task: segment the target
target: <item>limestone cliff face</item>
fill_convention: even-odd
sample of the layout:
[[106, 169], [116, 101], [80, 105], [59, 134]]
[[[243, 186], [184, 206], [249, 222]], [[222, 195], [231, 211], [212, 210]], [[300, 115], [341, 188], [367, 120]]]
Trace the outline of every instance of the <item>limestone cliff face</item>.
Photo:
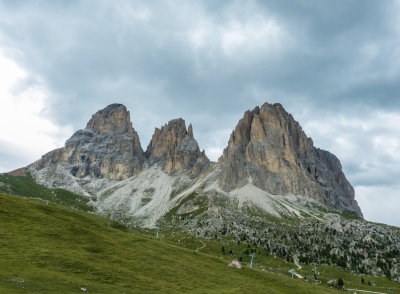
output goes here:
[[193, 136], [193, 131], [191, 123], [187, 130], [184, 119], [179, 118], [169, 122], [160, 129], [156, 128], [146, 152], [146, 156], [148, 160], [148, 164], [151, 165], [157, 164], [161, 165], [164, 171], [170, 174], [179, 173], [189, 173], [192, 177], [197, 175], [210, 163], [204, 152], [201, 153], [197, 142]]
[[352, 212], [362, 217], [361, 211], [354, 197], [354, 190], [343, 173], [339, 160], [329, 152], [315, 148], [311, 139], [307, 137], [298, 123], [283, 108], [279, 103], [273, 105], [266, 103], [260, 108], [256, 106], [255, 110], [245, 112], [244, 116], [240, 121], [231, 135], [228, 145], [219, 159], [218, 164], [221, 170], [218, 181], [221, 188], [227, 192], [250, 183], [273, 194], [289, 194], [300, 195], [314, 199], [330, 207], [340, 210]]
[[71, 172], [73, 176], [84, 177], [88, 175], [98, 178], [104, 178], [120, 180], [127, 178], [141, 171], [144, 160], [144, 154], [140, 144], [138, 135], [132, 126], [130, 119], [130, 115], [125, 106], [118, 104], [112, 104], [94, 114], [85, 129], [77, 131], [71, 138], [66, 141], [65, 147], [54, 150], [46, 154], [38, 161], [32, 164], [31, 168], [37, 169], [41, 169], [57, 162], [67, 162], [73, 165]]

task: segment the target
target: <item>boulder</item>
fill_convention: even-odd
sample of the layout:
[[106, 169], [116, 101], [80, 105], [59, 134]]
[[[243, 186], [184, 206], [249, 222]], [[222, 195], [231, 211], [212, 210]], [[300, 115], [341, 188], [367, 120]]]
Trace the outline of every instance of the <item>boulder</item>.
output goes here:
[[243, 267], [241, 263], [236, 259], [235, 259], [228, 265], [231, 267], [237, 268], [238, 269], [242, 269]]

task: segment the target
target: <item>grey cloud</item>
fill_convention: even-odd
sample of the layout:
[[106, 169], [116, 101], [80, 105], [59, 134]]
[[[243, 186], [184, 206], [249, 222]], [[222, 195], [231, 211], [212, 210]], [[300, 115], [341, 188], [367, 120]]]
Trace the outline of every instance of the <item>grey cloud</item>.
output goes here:
[[[194, 103], [200, 98], [207, 110], [215, 113], [226, 99], [230, 98], [228, 107], [235, 109], [249, 105], [242, 101], [252, 96], [251, 92], [243, 91], [250, 85], [256, 85], [270, 97], [277, 93], [273, 89], [284, 89], [287, 96], [277, 98], [291, 102], [293, 96], [303, 95], [312, 104], [319, 99], [324, 105], [335, 106], [338, 101], [352, 103], [368, 100], [369, 103], [382, 104], [382, 97], [391, 107], [398, 101], [392, 97], [397, 92], [397, 83], [385, 85], [385, 91], [379, 90], [381, 80], [371, 81], [379, 84], [373, 90], [351, 85], [354, 73], [352, 67], [358, 64], [360, 47], [366, 42], [373, 42], [381, 47], [388, 42], [381, 42], [387, 34], [392, 35], [387, 9], [382, 5], [367, 5], [356, 0], [353, 5], [331, 5], [327, 7], [311, 1], [308, 5], [292, 3], [278, 6], [271, 1], [248, 5], [247, 12], [242, 16], [243, 4], [212, 6], [214, 13], [209, 9], [195, 14], [199, 19], [206, 18], [214, 27], [229, 22], [229, 17], [245, 23], [264, 5], [265, 19], [275, 19], [295, 38], [293, 47], [280, 53], [271, 60], [267, 52], [261, 52], [250, 58], [249, 63], [237, 63], [241, 59], [250, 57], [239, 53], [233, 60], [227, 60], [215, 43], [197, 53], [193, 51], [187, 39], [187, 30], [197, 24], [180, 14], [173, 5], [161, 4], [149, 8], [152, 15], [148, 21], [135, 20], [131, 21], [120, 15], [121, 9], [113, 9], [105, 4], [92, 5], [86, 4], [67, 5], [61, 1], [48, 8], [47, 4], [35, 9], [28, 4], [13, 11], [21, 20], [6, 27], [6, 35], [9, 43], [27, 51], [25, 59], [21, 61], [28, 67], [46, 77], [52, 90], [70, 101], [110, 100], [115, 92], [122, 96], [129, 95], [131, 91], [128, 86], [107, 91], [102, 84], [125, 79], [159, 88], [165, 99], [169, 99], [186, 111], [191, 111]], [[207, 73], [203, 76], [194, 65], [194, 58], [199, 58]], [[44, 23], [31, 20], [39, 14], [42, 9], [43, 15], [50, 20]], [[77, 113], [76, 109], [67, 109], [65, 121]], [[65, 108], [58, 99], [51, 109]], [[188, 11], [199, 6], [186, 4]], [[338, 91], [344, 84], [350, 84], [346, 90]], [[375, 67], [367, 68], [364, 72], [377, 71]], [[28, 31], [22, 37], [17, 31]], [[388, 91], [388, 86], [394, 88], [392, 92]], [[382, 60], [387, 64], [390, 60]]]
[[14, 145], [10, 143], [0, 139], [0, 173], [10, 171], [26, 165], [26, 162], [30, 162], [28, 161], [32, 159], [30, 155], [25, 153], [24, 150], [18, 150], [17, 154], [14, 149], [19, 149]]
[[396, 185], [400, 174], [400, 155], [397, 149], [400, 144], [400, 130], [398, 127], [400, 120], [400, 113], [396, 112], [384, 112], [374, 108], [364, 107], [360, 107], [357, 115], [350, 115], [337, 114], [333, 112], [329, 114], [325, 113], [316, 115], [311, 118], [301, 118], [307, 121], [304, 125], [306, 133], [314, 139], [314, 144], [330, 151], [340, 158], [345, 173], [353, 185], [358, 186], [381, 186]]
[[358, 192], [359, 197], [358, 201], [363, 210], [364, 215], [367, 220], [394, 225], [400, 227], [400, 220], [398, 216], [398, 205], [395, 204], [400, 202], [400, 196], [398, 192], [400, 187], [395, 185], [393, 186], [384, 187], [380, 186], [355, 186], [356, 193]]
[[[1, 27], [3, 41], [7, 46], [19, 48], [24, 54], [17, 59], [25, 67], [44, 78], [54, 97], [49, 109], [54, 112], [54, 118], [63, 124], [72, 121], [76, 128], [82, 127], [89, 113], [115, 100], [127, 104], [131, 110], [148, 108], [157, 113], [157, 106], [161, 106], [163, 110], [159, 115], [165, 120], [169, 119], [165, 114], [179, 112], [192, 116], [194, 112], [204, 112], [219, 116], [236, 112], [253, 107], [268, 97], [281, 102], [287, 107], [295, 109], [302, 103], [316, 111], [326, 107], [343, 110], [359, 103], [367, 103], [381, 107], [400, 108], [398, 83], [396, 78], [386, 79], [382, 74], [391, 63], [390, 50], [396, 48], [387, 39], [397, 33], [393, 28], [394, 14], [391, 10], [392, 5], [382, 5], [372, 1], [354, 1], [347, 5], [314, 1], [296, 1], [281, 3], [266, 1], [244, 3], [217, 4], [213, 1], [203, 5], [180, 2], [182, 9], [168, 1], [151, 5], [147, 2], [124, 2], [86, 1], [70, 3], [62, 1], [40, 2], [34, 4], [28, 2], [2, 3], [3, 16], [10, 15]], [[281, 52], [251, 51], [239, 50], [233, 58], [226, 57], [221, 50], [219, 37], [208, 42], [204, 48], [194, 49], [188, 40], [189, 29], [201, 28], [203, 21], [216, 29], [234, 20], [245, 25], [255, 15], [260, 15], [266, 20], [273, 20], [289, 34], [292, 44], [282, 44]], [[379, 54], [360, 72], [356, 71], [365, 58], [360, 52], [365, 44], [373, 43], [386, 54]], [[149, 11], [148, 19], [135, 18], [131, 14], [142, 9]], [[261, 97], [254, 97], [253, 89], [258, 91]], [[253, 48], [256, 44], [246, 44], [246, 48]], [[371, 81], [358, 75], [371, 76]], [[202, 69], [196, 68], [196, 61], [201, 64]]]

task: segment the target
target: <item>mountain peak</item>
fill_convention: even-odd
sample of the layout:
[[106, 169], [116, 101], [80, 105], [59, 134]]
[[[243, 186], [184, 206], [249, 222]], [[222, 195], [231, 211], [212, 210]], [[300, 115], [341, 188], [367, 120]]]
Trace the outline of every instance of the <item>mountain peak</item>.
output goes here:
[[186, 123], [181, 117], [170, 121], [160, 128], [156, 128], [146, 152], [147, 157], [150, 165], [157, 164], [155, 163], [162, 165], [164, 171], [169, 173], [184, 172], [189, 172], [193, 175], [197, 175], [209, 162], [208, 158], [200, 150], [197, 142], [194, 138], [192, 125], [190, 124], [188, 129], [186, 129]]
[[112, 104], [96, 112], [87, 124], [86, 128], [75, 132], [66, 142], [65, 147], [54, 150], [42, 156], [40, 160], [31, 165], [32, 168], [40, 170], [55, 164], [60, 164], [70, 170], [70, 175], [82, 178], [89, 176], [96, 178], [104, 178], [120, 180], [125, 179], [141, 171], [144, 160], [143, 152], [138, 135], [132, 126], [130, 119], [130, 115], [125, 106], [121, 104]]
[[88, 123], [86, 128], [94, 131], [98, 133], [113, 132], [119, 132], [124, 133], [126, 132], [133, 133], [133, 130], [129, 112], [124, 105], [120, 104], [111, 104], [103, 109], [96, 112], [92, 117]]
[[189, 124], [188, 129], [188, 134], [190, 138], [194, 138], [193, 133], [193, 129], [192, 124]]
[[257, 107], [250, 111], [246, 111], [243, 117], [238, 123], [229, 140], [228, 146], [219, 160], [219, 165], [222, 169], [218, 180], [220, 187], [226, 191], [231, 191], [250, 183], [261, 189], [270, 193], [283, 195], [287, 194], [300, 195], [317, 200], [332, 208], [352, 212], [358, 215], [362, 216], [361, 210], [354, 198], [354, 190], [343, 173], [340, 162], [335, 156], [326, 151], [315, 148], [311, 139], [307, 137], [298, 122], [279, 104], [264, 103], [261, 107]]

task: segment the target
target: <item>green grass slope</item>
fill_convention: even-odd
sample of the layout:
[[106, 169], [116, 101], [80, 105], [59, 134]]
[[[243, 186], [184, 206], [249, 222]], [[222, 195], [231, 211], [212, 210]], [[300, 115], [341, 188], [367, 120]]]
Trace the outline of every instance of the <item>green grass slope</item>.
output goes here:
[[199, 252], [186, 248], [179, 247], [168, 241], [157, 241], [154, 237], [136, 232], [129, 232], [113, 222], [109, 229], [106, 224], [109, 220], [90, 213], [79, 211], [54, 203], [47, 204], [43, 201], [0, 194], [0, 293], [83, 293], [81, 288], [87, 288], [86, 293], [337, 293], [337, 290], [315, 285], [299, 280], [292, 280], [287, 275], [256, 269], [245, 268], [241, 270], [230, 268], [226, 259], [216, 255]]
[[29, 173], [25, 176], [14, 176], [6, 173], [4, 174], [0, 174], [0, 192], [14, 195], [27, 197], [38, 198], [45, 200], [48, 200], [52, 202], [56, 202], [67, 206], [71, 206], [78, 209], [86, 211], [91, 211], [94, 209], [87, 205], [89, 199], [80, 195], [71, 192], [66, 190], [60, 189], [50, 189], [46, 187], [35, 182], [35, 181]]

